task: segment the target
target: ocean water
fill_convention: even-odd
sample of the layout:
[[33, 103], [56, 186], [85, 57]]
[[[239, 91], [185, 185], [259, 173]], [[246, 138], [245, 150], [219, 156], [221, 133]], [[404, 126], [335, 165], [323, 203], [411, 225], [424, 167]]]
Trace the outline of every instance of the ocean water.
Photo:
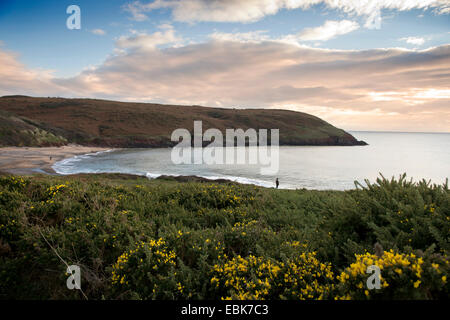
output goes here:
[[145, 175], [150, 178], [155, 178], [161, 175], [194, 175], [214, 179], [223, 179], [269, 187], [273, 187], [275, 179], [279, 178], [281, 188], [293, 189], [298, 188], [343, 190], [355, 188], [354, 181], [364, 182], [364, 178], [374, 182], [380, 173], [389, 178], [405, 173], [416, 181], [424, 179], [440, 184], [450, 177], [450, 133], [403, 133], [381, 132], [351, 132], [357, 139], [366, 141], [369, 146], [282, 146], [279, 150], [279, 172], [274, 175], [262, 175], [259, 165], [222, 165], [190, 164], [176, 165], [171, 160], [171, 149], [166, 148], [156, 149], [123, 149], [78, 156], [55, 163], [53, 169], [60, 174], [115, 172]]

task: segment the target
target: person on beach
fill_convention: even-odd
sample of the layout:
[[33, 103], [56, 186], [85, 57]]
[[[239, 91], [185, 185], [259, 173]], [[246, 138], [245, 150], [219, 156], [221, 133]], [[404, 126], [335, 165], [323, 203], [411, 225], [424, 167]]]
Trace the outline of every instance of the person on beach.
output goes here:
[[279, 180], [280, 179], [276, 178], [276, 186], [277, 190], [279, 186]]

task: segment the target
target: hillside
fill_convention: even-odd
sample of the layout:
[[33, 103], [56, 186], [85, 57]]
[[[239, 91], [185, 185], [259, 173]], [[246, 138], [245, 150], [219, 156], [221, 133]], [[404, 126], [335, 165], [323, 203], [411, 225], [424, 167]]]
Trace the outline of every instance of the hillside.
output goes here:
[[0, 110], [0, 145], [7, 146], [58, 146], [66, 144], [68, 141], [64, 138], [60, 136], [56, 136], [46, 130], [40, 129], [41, 125], [34, 122], [23, 117], [17, 117], [10, 113]]
[[254, 109], [224, 109], [195, 106], [184, 106], [141, 103], [129, 103], [91, 99], [39, 98], [23, 96], [5, 96], [0, 98], [0, 146], [37, 146], [60, 145], [68, 143], [75, 143], [83, 145], [109, 147], [166, 147], [175, 145], [170, 140], [171, 132], [178, 128], [186, 128], [192, 132], [194, 119], [203, 121], [203, 129], [216, 128], [224, 132], [226, 128], [243, 129], [280, 129], [280, 145], [366, 145], [364, 141], [358, 141], [350, 134], [314, 116], [305, 113], [282, 110]]
[[[67, 290], [66, 264], [81, 267], [81, 286], [84, 294], [91, 300], [152, 300], [218, 300], [222, 299], [267, 300], [337, 299], [374, 300], [448, 299], [450, 287], [449, 232], [450, 193], [447, 184], [438, 186], [423, 181], [418, 183], [409, 182], [405, 175], [393, 180], [380, 179], [364, 188], [347, 191], [283, 190], [230, 183], [204, 182], [180, 182], [119, 174], [52, 176], [36, 175], [32, 177], [0, 175], [0, 300], [55, 300], [85, 299], [79, 290]], [[380, 289], [368, 291], [364, 285], [368, 281], [367, 267], [374, 264], [381, 266]]]

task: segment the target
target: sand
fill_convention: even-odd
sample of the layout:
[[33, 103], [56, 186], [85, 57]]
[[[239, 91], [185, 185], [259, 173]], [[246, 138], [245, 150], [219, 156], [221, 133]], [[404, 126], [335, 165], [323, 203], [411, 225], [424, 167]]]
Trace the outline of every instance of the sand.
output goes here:
[[61, 147], [6, 147], [0, 148], [0, 171], [14, 174], [25, 175], [37, 173], [56, 174], [52, 167], [55, 162], [78, 155], [83, 154], [109, 150], [110, 148], [89, 147], [76, 145], [69, 145]]

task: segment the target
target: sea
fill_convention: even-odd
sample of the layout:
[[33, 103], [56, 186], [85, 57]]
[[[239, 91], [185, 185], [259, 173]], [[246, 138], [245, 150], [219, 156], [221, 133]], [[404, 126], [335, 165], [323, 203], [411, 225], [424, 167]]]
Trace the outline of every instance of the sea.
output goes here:
[[162, 175], [175, 176], [197, 176], [215, 180], [224, 179], [241, 183], [258, 185], [265, 187], [275, 187], [275, 181], [277, 177], [280, 183], [279, 188], [290, 189], [346, 190], [355, 188], [355, 180], [364, 185], [367, 178], [372, 184], [382, 175], [387, 178], [398, 177], [404, 173], [413, 181], [426, 180], [436, 184], [443, 184], [450, 176], [450, 133], [417, 133], [349, 131], [355, 138], [367, 142], [368, 146], [280, 146], [278, 172], [267, 175], [261, 173], [262, 165], [252, 164], [176, 164], [171, 160], [172, 148], [116, 149], [98, 153], [75, 156], [55, 163], [52, 168], [59, 174], [65, 175], [80, 173], [124, 173], [140, 175], [153, 179]]

